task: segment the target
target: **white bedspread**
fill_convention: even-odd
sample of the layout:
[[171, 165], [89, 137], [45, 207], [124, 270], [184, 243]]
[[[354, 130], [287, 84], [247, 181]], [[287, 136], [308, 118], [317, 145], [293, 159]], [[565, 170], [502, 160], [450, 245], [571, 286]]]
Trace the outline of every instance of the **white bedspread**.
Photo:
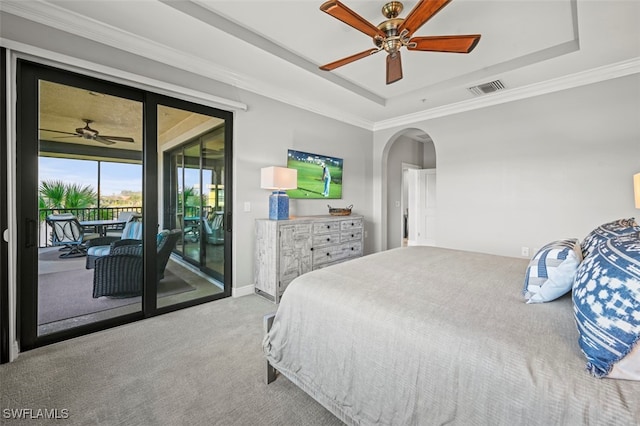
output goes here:
[[640, 382], [593, 378], [585, 369], [586, 361], [578, 346], [578, 337], [569, 295], [545, 304], [526, 305], [521, 295], [527, 260], [429, 247], [408, 247], [375, 254], [306, 274], [296, 279], [287, 289], [280, 304], [272, 328], [263, 341], [265, 354], [273, 366], [348, 424], [441, 425], [634, 425], [640, 423]]

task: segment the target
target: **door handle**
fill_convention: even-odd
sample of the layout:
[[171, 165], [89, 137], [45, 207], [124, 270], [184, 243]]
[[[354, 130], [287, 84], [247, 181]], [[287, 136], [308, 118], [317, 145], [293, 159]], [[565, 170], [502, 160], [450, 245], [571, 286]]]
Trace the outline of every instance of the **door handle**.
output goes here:
[[25, 218], [25, 232], [26, 238], [25, 247], [28, 248], [35, 247], [37, 244], [36, 236], [37, 234], [37, 222], [34, 220], [29, 218]]
[[230, 211], [226, 216], [226, 228], [225, 228], [227, 232], [231, 232], [232, 230], [232, 214]]

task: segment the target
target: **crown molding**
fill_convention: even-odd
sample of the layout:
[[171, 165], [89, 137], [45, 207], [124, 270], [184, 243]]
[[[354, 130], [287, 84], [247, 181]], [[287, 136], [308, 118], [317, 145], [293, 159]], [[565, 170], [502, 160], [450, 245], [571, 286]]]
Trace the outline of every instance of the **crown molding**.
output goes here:
[[583, 86], [638, 73], [640, 73], [640, 56], [631, 59], [579, 72], [517, 88], [510, 89], [455, 103], [385, 120], [379, 121], [374, 124], [373, 131], [377, 131], [402, 126], [410, 125], [422, 121], [460, 113], [524, 99]]
[[[167, 64], [190, 64], [184, 70], [311, 112], [371, 131], [375, 131], [413, 124], [417, 122], [473, 110], [573, 88], [640, 72], [640, 58], [635, 58], [529, 85], [422, 111], [375, 122], [354, 115], [336, 111], [335, 106], [328, 106], [297, 96], [294, 92], [271, 86], [244, 75], [237, 74], [214, 63], [98, 21], [74, 14], [59, 6], [42, 0], [33, 0], [28, 2], [2, 1], [2, 11], [12, 14], [155, 61]], [[247, 110], [247, 105], [234, 101], [224, 99], [190, 89], [186, 89], [148, 78], [31, 46], [0, 39], [5, 46], [44, 58], [70, 64], [93, 71], [106, 72], [116, 76], [162, 88], [186, 90], [193, 96], [230, 106], [235, 109]]]

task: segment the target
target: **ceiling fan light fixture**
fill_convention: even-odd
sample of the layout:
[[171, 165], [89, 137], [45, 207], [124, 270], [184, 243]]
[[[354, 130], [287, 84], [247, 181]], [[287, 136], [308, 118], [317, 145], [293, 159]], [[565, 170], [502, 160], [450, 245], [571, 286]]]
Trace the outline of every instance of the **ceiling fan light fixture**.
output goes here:
[[452, 35], [425, 37], [414, 37], [412, 34], [452, 0], [419, 0], [415, 6], [405, 18], [398, 18], [399, 13], [404, 9], [401, 1], [389, 1], [382, 8], [382, 14], [388, 19], [376, 26], [337, 0], [327, 0], [319, 9], [348, 25], [372, 37], [376, 50], [362, 52], [322, 66], [319, 69], [330, 71], [383, 50], [387, 51], [387, 85], [402, 79], [402, 67], [400, 57], [400, 49], [404, 46], [411, 50], [456, 53], [469, 53], [474, 49], [480, 38], [480, 34], [466, 35]]

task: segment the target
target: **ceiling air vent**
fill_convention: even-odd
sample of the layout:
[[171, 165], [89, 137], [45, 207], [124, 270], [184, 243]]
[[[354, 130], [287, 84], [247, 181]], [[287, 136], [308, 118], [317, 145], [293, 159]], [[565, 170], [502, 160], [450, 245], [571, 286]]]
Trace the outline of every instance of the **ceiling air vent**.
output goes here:
[[471, 92], [476, 96], [495, 92], [499, 90], [503, 90], [505, 87], [500, 80], [496, 80], [491, 82], [482, 84], [475, 86], [467, 88]]

